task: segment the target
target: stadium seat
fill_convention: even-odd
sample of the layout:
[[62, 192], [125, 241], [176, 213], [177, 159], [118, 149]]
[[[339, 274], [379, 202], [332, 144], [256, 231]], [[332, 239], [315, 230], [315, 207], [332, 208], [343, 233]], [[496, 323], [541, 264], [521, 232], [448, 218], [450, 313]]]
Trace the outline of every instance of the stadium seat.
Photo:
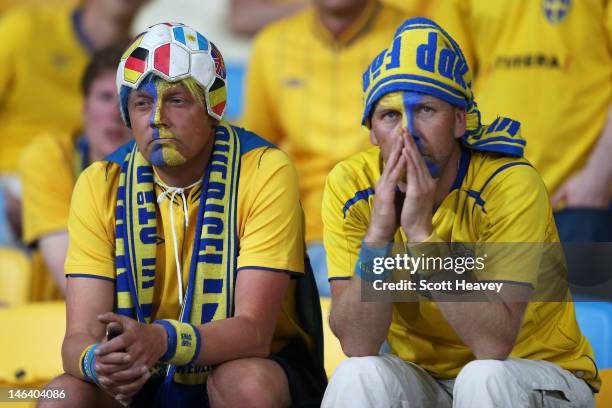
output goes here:
[[37, 302], [0, 309], [0, 321], [2, 325], [2, 332], [11, 335], [0, 335], [0, 387], [10, 386], [27, 387], [42, 387], [56, 376], [62, 373], [61, 348], [65, 330], [65, 302]]
[[0, 250], [0, 302], [12, 305], [16, 305], [27, 302], [29, 296], [31, 276], [31, 267], [30, 262], [26, 255], [21, 251], [15, 249], [2, 247]]
[[596, 396], [596, 408], [608, 408], [612, 407], [612, 369], [606, 369], [600, 371], [600, 375], [602, 380], [602, 387], [600, 391]]
[[606, 368], [612, 368], [612, 303], [608, 302], [582, 301], [575, 302], [576, 317], [582, 332], [589, 340], [593, 348], [597, 365], [599, 369]]
[[321, 297], [321, 307], [323, 320], [324, 342], [324, 365], [328, 377], [331, 377], [332, 374], [337, 365], [347, 358], [343, 352], [339, 341], [332, 332], [329, 326], [329, 316], [331, 303], [331, 299], [327, 297]]

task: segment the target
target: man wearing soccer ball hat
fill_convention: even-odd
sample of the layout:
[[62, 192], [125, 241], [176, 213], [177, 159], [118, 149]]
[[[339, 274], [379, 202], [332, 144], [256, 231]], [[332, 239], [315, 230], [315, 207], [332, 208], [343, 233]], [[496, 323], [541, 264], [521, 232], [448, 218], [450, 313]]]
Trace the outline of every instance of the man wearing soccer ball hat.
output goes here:
[[316, 290], [304, 255], [303, 216], [299, 203], [296, 173], [288, 157], [260, 137], [223, 121], [226, 102], [226, 74], [222, 56], [215, 46], [197, 31], [180, 24], [157, 24], [138, 37], [123, 55], [116, 78], [123, 118], [134, 134], [135, 140], [83, 172], [75, 187], [69, 222], [70, 243], [65, 270], [67, 278], [67, 328], [62, 353], [65, 372], [48, 386], [65, 390], [70, 399], [86, 406], [127, 404], [139, 406], [319, 406], [326, 379], [321, 360], [321, 321]]

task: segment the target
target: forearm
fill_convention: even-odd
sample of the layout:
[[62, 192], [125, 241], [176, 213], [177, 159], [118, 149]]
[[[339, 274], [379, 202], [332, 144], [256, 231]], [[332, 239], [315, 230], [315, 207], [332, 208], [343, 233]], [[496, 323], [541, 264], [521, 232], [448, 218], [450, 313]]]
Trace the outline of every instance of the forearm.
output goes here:
[[267, 1], [255, 1], [250, 0], [246, 1], [234, 1], [230, 10], [230, 17], [229, 15], [231, 29], [235, 32], [241, 34], [250, 35], [254, 34], [263, 27], [269, 23], [283, 17], [288, 16], [302, 9], [307, 3], [307, 1], [295, 2], [284, 4], [278, 4]]
[[586, 167], [590, 173], [596, 175], [599, 180], [606, 185], [610, 185], [612, 182], [612, 161], [609, 159], [612, 154], [612, 107], [610, 107], [606, 124], [587, 162]]
[[203, 325], [197, 326], [201, 339], [201, 347], [200, 352], [194, 364], [203, 365], [214, 365], [237, 359], [255, 357], [264, 358], [269, 357], [272, 337], [272, 334], [261, 328], [249, 318], [244, 316], [237, 316], [232, 318], [209, 322]]
[[492, 359], [505, 360], [512, 350], [520, 327], [521, 319], [517, 319], [515, 314], [503, 301], [479, 302], [450, 302], [438, 302], [437, 304], [441, 312], [449, 324], [463, 341], [471, 350], [477, 359]]
[[[356, 356], [377, 355], [381, 346], [385, 340], [389, 329], [392, 313], [392, 303], [386, 302], [361, 302], [361, 279], [355, 277], [347, 282], [332, 282], [332, 306], [330, 316], [330, 327], [339, 340], [345, 354], [350, 357]], [[344, 287], [341, 292], [333, 286], [342, 283]]]
[[42, 237], [39, 241], [40, 248], [46, 265], [59, 289], [65, 294], [66, 288], [66, 279], [64, 273], [64, 266], [68, 245], [68, 235], [66, 231], [62, 231], [56, 233], [48, 234]]
[[62, 359], [64, 372], [78, 378], [85, 379], [81, 372], [80, 363], [82, 353], [85, 348], [92, 344], [97, 343], [102, 341], [102, 339], [97, 339], [92, 335], [84, 333], [79, 333], [66, 336], [62, 345]]

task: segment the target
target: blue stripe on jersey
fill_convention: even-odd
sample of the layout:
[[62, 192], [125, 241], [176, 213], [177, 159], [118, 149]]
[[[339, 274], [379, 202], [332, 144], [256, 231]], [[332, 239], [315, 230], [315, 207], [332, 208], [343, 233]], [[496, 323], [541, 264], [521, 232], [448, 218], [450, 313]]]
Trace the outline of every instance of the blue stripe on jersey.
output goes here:
[[346, 202], [343, 208], [343, 214], [345, 219], [346, 217], [346, 213], [350, 207], [362, 199], [367, 201], [369, 197], [370, 196], [374, 194], [374, 189], [370, 187], [366, 189], [356, 192], [354, 196]]

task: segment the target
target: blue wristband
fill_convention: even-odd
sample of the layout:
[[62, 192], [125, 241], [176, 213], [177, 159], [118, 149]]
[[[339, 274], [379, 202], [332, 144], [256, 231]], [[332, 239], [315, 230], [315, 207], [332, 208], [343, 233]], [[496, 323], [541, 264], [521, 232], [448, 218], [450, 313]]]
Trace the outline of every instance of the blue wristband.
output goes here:
[[159, 358], [163, 362], [167, 362], [173, 358], [176, 352], [177, 344], [177, 333], [175, 327], [169, 322], [165, 320], [157, 320], [152, 323], [154, 324], [158, 324], [163, 326], [167, 334], [167, 347], [166, 351], [164, 355]]
[[383, 268], [383, 272], [379, 273], [374, 272], [374, 265], [375, 259], [379, 259], [386, 258], [390, 253], [392, 248], [393, 242], [388, 243], [386, 246], [378, 248], [368, 246], [364, 241], [362, 243], [355, 269], [355, 274], [364, 280], [371, 282], [378, 280], [384, 280], [390, 272]]
[[99, 346], [98, 342], [87, 347], [83, 352], [81, 358], [81, 371], [84, 377], [87, 381], [92, 382], [98, 384], [97, 374], [94, 367], [95, 363], [95, 357], [94, 350]]

